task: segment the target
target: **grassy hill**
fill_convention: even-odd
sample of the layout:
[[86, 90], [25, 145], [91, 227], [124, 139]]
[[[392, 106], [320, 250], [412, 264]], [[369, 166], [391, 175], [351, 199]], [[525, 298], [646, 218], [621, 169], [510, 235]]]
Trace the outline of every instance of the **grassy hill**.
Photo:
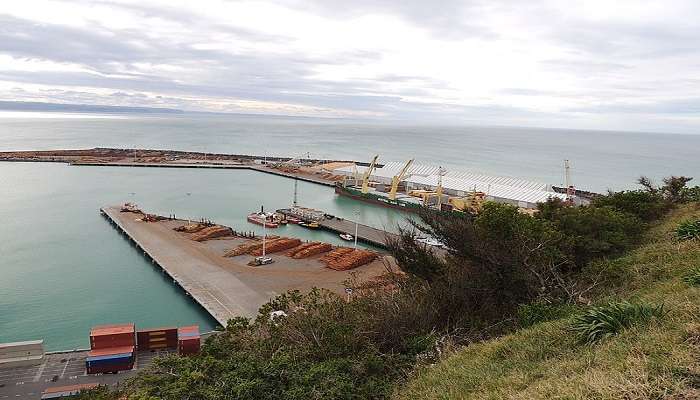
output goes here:
[[643, 245], [618, 259], [591, 264], [590, 272], [601, 276], [602, 282], [589, 297], [594, 304], [623, 300], [640, 301], [664, 305], [667, 314], [662, 318], [634, 326], [595, 344], [582, 344], [570, 329], [573, 314], [581, 312], [575, 309], [568, 315], [557, 320], [540, 323], [499, 338], [467, 346], [453, 353], [435, 365], [417, 370], [407, 383], [398, 389], [394, 397], [400, 399], [700, 399], [700, 288], [689, 285], [683, 279], [693, 268], [700, 268], [700, 243], [696, 241], [676, 242], [674, 232], [679, 223], [690, 218], [700, 219], [700, 206], [696, 203], [675, 209], [648, 232]]

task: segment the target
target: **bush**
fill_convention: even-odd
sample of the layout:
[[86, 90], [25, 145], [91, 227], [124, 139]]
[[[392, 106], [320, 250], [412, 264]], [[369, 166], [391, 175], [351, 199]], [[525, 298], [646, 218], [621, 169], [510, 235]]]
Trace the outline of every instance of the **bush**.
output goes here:
[[700, 220], [689, 220], [680, 223], [676, 230], [676, 235], [679, 240], [687, 240], [700, 239]]
[[683, 281], [692, 286], [700, 286], [700, 266], [698, 266], [691, 270], [688, 274], [683, 277]]
[[596, 198], [591, 204], [595, 207], [609, 207], [617, 211], [627, 213], [635, 216], [644, 221], [653, 221], [659, 219], [668, 209], [668, 205], [661, 194], [656, 191], [652, 192], [645, 190], [634, 190], [630, 191], [609, 192], [607, 195]]
[[637, 324], [645, 323], [649, 321], [653, 318], [661, 318], [666, 314], [663, 304], [657, 306], [646, 303], [632, 303], [625, 301], [621, 302], [612, 302], [602, 306], [593, 307], [582, 314], [574, 318], [571, 329], [577, 336], [580, 342], [588, 344], [594, 344], [606, 338], [617, 334], [625, 329]]
[[570, 207], [557, 199], [539, 205], [537, 217], [551, 221], [565, 237], [565, 251], [577, 266], [581, 268], [594, 259], [617, 255], [637, 242], [646, 226], [636, 217], [627, 213], [616, 210], [609, 206]]

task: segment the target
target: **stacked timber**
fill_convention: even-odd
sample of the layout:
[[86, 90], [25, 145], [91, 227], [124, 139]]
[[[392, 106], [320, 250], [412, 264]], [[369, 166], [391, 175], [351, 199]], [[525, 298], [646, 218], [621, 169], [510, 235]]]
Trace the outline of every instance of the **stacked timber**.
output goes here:
[[192, 235], [191, 238], [192, 240], [200, 242], [220, 237], [227, 236], [231, 236], [233, 232], [232, 232], [231, 228], [217, 225], [208, 227]]
[[351, 251], [334, 255], [334, 257], [328, 257], [324, 262], [328, 268], [340, 271], [343, 271], [353, 269], [368, 264], [376, 259], [378, 255], [376, 252], [358, 249], [348, 249]]
[[294, 253], [291, 257], [295, 259], [301, 259], [311, 257], [311, 256], [331, 251], [334, 247], [330, 244], [326, 243], [316, 243], [315, 245], [307, 247], [301, 250]]
[[352, 248], [344, 247], [338, 247], [321, 258], [321, 262], [328, 264], [334, 262], [347, 254], [352, 252], [353, 250]]
[[[301, 239], [291, 238], [281, 238], [271, 243], [266, 243], [265, 250], [266, 253], [273, 253], [281, 251], [286, 250], [299, 246], [301, 243]], [[262, 246], [256, 249], [249, 252], [250, 255], [257, 256], [261, 256], [263, 252]]]
[[207, 225], [200, 223], [196, 223], [198, 224], [194, 224], [182, 225], [172, 229], [176, 230], [175, 231], [187, 233], [195, 233], [200, 231], [206, 228], [208, 226]]
[[[224, 255], [224, 257], [232, 257], [239, 256], [245, 254], [249, 254], [252, 252], [262, 248], [262, 239], [260, 241], [245, 243], [227, 251]], [[269, 246], [278, 240], [283, 239], [278, 236], [267, 236], [266, 247]]]
[[307, 242], [297, 247], [292, 249], [288, 252], [285, 254], [289, 257], [294, 257], [295, 254], [308, 248], [317, 245], [321, 243], [322, 242]]

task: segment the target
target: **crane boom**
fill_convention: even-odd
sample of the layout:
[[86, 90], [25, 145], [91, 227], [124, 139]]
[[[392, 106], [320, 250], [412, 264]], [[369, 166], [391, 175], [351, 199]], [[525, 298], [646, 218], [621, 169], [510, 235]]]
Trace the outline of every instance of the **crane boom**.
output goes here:
[[375, 155], [372, 160], [369, 167], [368, 168], [363, 175], [362, 182], [362, 192], [363, 194], [367, 194], [369, 190], [369, 179], [372, 173], [375, 168], [377, 159], [378, 159], [379, 155]]
[[399, 183], [405, 178], [408, 170], [412, 164], [414, 160], [410, 158], [407, 162], [402, 169], [399, 174], [395, 175], [392, 179], [391, 189], [389, 193], [389, 199], [394, 200], [396, 199], [396, 191], [397, 193]]

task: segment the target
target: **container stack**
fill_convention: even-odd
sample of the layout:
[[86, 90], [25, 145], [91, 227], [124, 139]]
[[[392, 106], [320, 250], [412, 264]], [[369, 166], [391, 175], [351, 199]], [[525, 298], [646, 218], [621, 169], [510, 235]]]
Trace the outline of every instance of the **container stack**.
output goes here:
[[91, 349], [86, 360], [86, 367], [88, 374], [103, 373], [115, 373], [119, 371], [128, 370], [132, 369], [135, 361], [135, 355], [136, 337], [134, 324], [123, 324], [119, 325], [107, 325], [95, 327], [90, 331], [90, 339]]
[[199, 328], [196, 324], [195, 326], [180, 327], [177, 332], [178, 336], [178, 353], [181, 355], [187, 355], [199, 353], [200, 349], [200, 337]]
[[89, 351], [86, 361], [87, 374], [106, 373], [115, 373], [119, 371], [130, 370], [133, 368], [135, 359], [134, 346], [126, 346], [122, 347], [116, 347]]
[[176, 349], [178, 346], [178, 329], [174, 327], [168, 327], [166, 328], [158, 328], [142, 330], [137, 331], [137, 336], [138, 350], [141, 351], [160, 350], [169, 349]]

